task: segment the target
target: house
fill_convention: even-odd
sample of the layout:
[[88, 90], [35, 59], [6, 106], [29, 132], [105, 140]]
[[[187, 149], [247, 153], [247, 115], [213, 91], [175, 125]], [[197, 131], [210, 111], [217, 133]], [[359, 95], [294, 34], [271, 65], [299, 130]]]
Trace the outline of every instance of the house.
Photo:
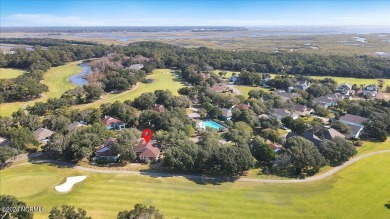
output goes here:
[[282, 147], [281, 145], [276, 144], [272, 143], [274, 144], [270, 144], [268, 145], [270, 149], [271, 149], [276, 153], [280, 152], [283, 148]]
[[215, 92], [219, 93], [223, 93], [227, 91], [227, 87], [223, 84], [219, 83], [215, 83], [209, 88]]
[[298, 117], [298, 115], [294, 113], [284, 109], [280, 108], [276, 108], [271, 114], [270, 112], [270, 116], [275, 118], [279, 120], [281, 120], [286, 117], [289, 116], [290, 116], [294, 119], [297, 119]]
[[317, 136], [313, 133], [306, 131], [303, 136], [306, 139], [310, 141], [317, 147], [319, 147], [322, 142], [322, 140]]
[[40, 128], [34, 131], [34, 135], [35, 139], [41, 142], [46, 142], [50, 141], [50, 137], [56, 132], [54, 132], [48, 129], [44, 128]]
[[293, 103], [292, 107], [292, 111], [297, 114], [300, 115], [308, 115], [314, 112], [314, 110], [313, 109], [300, 104], [297, 104]]
[[282, 91], [280, 91], [279, 93], [278, 91], [278, 96], [283, 100], [287, 100], [291, 99], [295, 97], [299, 97], [301, 95], [297, 93], [290, 93]]
[[331, 107], [337, 105], [337, 100], [351, 99], [351, 96], [339, 93], [331, 93], [333, 94], [328, 94], [324, 96], [321, 96], [316, 98], [316, 102], [321, 105], [327, 107]]
[[269, 77], [265, 77], [262, 81], [262, 86], [265, 87], [269, 87], [267, 84], [267, 82], [272, 78]]
[[157, 112], [162, 113], [166, 111], [166, 109], [163, 105], [159, 104], [156, 104], [153, 108], [153, 110]]
[[350, 128], [351, 132], [349, 136], [347, 137], [352, 138], [358, 138], [362, 132], [364, 128], [364, 123], [369, 121], [369, 119], [363, 117], [350, 114], [346, 114], [346, 115], [340, 117], [339, 121], [345, 124]]
[[[319, 145], [320, 145], [322, 141], [319, 137], [314, 134], [310, 132], [305, 132], [302, 137], [310, 141], [317, 147], [319, 147]], [[292, 132], [289, 132], [286, 137], [286, 139], [288, 139], [295, 136], [300, 136]]]
[[225, 120], [230, 120], [232, 116], [232, 111], [231, 109], [223, 108], [222, 109], [222, 119]]
[[360, 136], [363, 132], [364, 128], [364, 126], [349, 124], [345, 124], [349, 127], [350, 133], [348, 137], [349, 138], [359, 138]]
[[74, 122], [70, 124], [69, 124], [67, 128], [68, 132], [70, 132], [74, 130], [79, 127], [85, 127], [86, 125], [79, 122], [75, 122], [77, 121]]
[[328, 128], [330, 129], [327, 129], [322, 133], [324, 138], [328, 140], [334, 140], [336, 137], [345, 138], [345, 135], [344, 135], [336, 130], [332, 128]]
[[236, 75], [232, 75], [234, 76], [230, 77], [230, 82], [233, 82], [234, 83], [238, 81], [238, 76]]
[[120, 130], [124, 128], [126, 124], [120, 120], [109, 116], [103, 116], [105, 117], [101, 120], [104, 125], [105, 125], [107, 129], [111, 130], [113, 129]]
[[296, 86], [293, 88], [301, 90], [306, 90], [309, 86], [310, 88], [310, 82], [306, 80], [304, 81], [297, 81]]
[[130, 65], [128, 68], [132, 70], [140, 70], [145, 66], [142, 64], [132, 64], [134, 65]]
[[200, 118], [200, 114], [196, 112], [191, 112], [193, 113], [189, 113], [188, 116], [190, 118], [194, 120], [199, 119]]
[[365, 87], [364, 87], [363, 91], [363, 95], [368, 95], [374, 97], [377, 95], [379, 90], [377, 86], [373, 84], [371, 84], [369, 85]]
[[243, 103], [239, 104], [236, 106], [234, 107], [237, 109], [249, 109], [250, 107], [250, 103]]
[[109, 138], [101, 145], [98, 148], [95, 152], [95, 156], [94, 160], [97, 161], [103, 160], [109, 162], [118, 162], [120, 155], [121, 154], [115, 153], [112, 149], [112, 147], [116, 141], [117, 140], [113, 138]]
[[337, 89], [337, 91], [341, 93], [342, 94], [348, 95], [352, 95], [354, 94], [354, 90], [352, 90], [352, 85], [347, 83], [344, 83], [340, 85]]
[[267, 119], [270, 117], [266, 114], [261, 114], [257, 117], [260, 119]]
[[135, 150], [137, 157], [142, 161], [150, 160], [151, 161], [158, 161], [158, 160], [160, 153], [160, 149], [156, 147], [153, 146], [149, 140], [148, 144], [144, 139], [140, 139], [138, 144]]
[[4, 137], [0, 137], [0, 146], [5, 146], [9, 144], [9, 140], [8, 139]]
[[345, 114], [345, 115], [340, 117], [340, 122], [342, 122], [346, 124], [359, 125], [364, 125], [362, 124], [369, 121], [369, 119], [367, 118], [355, 115], [349, 114]]

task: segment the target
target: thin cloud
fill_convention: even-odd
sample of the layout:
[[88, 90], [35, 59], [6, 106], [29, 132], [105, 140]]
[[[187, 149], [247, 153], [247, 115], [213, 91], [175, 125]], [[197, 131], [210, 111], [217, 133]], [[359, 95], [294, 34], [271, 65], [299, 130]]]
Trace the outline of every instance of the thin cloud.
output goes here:
[[159, 17], [138, 17], [134, 18], [128, 17], [116, 17], [98, 18], [75, 16], [60, 16], [52, 14], [13, 14], [8, 16], [2, 17], [0, 19], [2, 26], [175, 26], [195, 26], [200, 25], [223, 26], [246, 26], [279, 25], [362, 25], [390, 25], [390, 19], [385, 15], [349, 16], [332, 16], [328, 18], [323, 17], [320, 19], [309, 19], [303, 20], [302, 18], [296, 17], [289, 19], [285, 17], [278, 19], [266, 19], [260, 18], [248, 19], [214, 18], [216, 19], [196, 18], [166, 17], [163, 18]]

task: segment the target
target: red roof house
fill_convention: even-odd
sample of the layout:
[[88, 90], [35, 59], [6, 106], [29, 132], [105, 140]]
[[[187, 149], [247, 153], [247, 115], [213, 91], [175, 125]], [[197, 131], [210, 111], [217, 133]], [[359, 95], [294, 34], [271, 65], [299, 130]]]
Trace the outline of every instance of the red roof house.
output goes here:
[[160, 154], [160, 150], [156, 147], [153, 147], [150, 141], [147, 144], [146, 141], [144, 139], [140, 139], [140, 140], [135, 150], [136, 153], [138, 158], [143, 161], [147, 160], [156, 161], [158, 160]]
[[125, 128], [126, 123], [124, 123], [124, 122], [120, 120], [109, 116], [106, 116], [101, 120], [102, 122], [106, 127], [106, 128], [111, 130], [112, 129], [117, 129], [119, 130]]

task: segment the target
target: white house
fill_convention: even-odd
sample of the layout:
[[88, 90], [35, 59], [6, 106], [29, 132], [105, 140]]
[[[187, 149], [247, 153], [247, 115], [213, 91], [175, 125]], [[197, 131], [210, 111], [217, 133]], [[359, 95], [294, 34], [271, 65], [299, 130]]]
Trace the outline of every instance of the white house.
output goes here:
[[363, 122], [364, 123], [370, 121], [368, 120], [370, 119], [359, 116], [348, 114], [345, 115], [340, 117], [339, 121], [345, 124], [349, 127], [351, 132], [349, 136], [347, 137], [352, 138], [358, 138], [361, 134], [364, 128]]
[[365, 87], [364, 86], [363, 93], [365, 96], [366, 94], [371, 96], [374, 97], [376, 96], [379, 90], [377, 86], [373, 84], [371, 84], [369, 85]]
[[293, 88], [301, 90], [306, 90], [309, 86], [310, 88], [310, 82], [306, 80], [304, 81], [299, 81], [297, 82], [295, 87]]
[[279, 120], [281, 120], [286, 117], [289, 116], [293, 118], [293, 119], [297, 119], [298, 117], [298, 115], [296, 113], [292, 112], [289, 111], [284, 109], [278, 108], [276, 108], [271, 114], [270, 112], [270, 116], [275, 118]]
[[131, 65], [127, 68], [134, 70], [139, 70], [143, 68], [145, 66], [142, 64], [135, 64]]
[[324, 96], [317, 97], [316, 100], [317, 103], [326, 107], [336, 106], [336, 101], [338, 100], [351, 99], [351, 96], [345, 95], [346, 94], [336, 93], [331, 93], [333, 94], [328, 94]]

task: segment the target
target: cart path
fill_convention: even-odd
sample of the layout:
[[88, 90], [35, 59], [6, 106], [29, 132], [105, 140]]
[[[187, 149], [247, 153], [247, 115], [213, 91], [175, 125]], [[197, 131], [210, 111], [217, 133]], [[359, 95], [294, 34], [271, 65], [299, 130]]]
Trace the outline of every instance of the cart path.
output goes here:
[[[175, 174], [169, 173], [151, 172], [116, 170], [98, 169], [86, 167], [78, 166], [71, 163], [65, 161], [51, 160], [38, 160], [31, 163], [51, 163], [76, 169], [82, 171], [95, 173], [110, 174], [121, 174], [144, 175], [154, 177], [181, 177], [191, 179], [205, 180], [214, 181], [224, 181], [230, 178], [216, 177], [210, 177], [198, 175]], [[240, 182], [263, 183], [272, 183], [276, 184], [295, 183], [299, 183], [317, 181], [328, 177], [334, 174], [358, 161], [367, 157], [373, 156], [379, 154], [390, 153], [390, 150], [382, 150], [378, 151], [369, 153], [355, 157], [341, 165], [321, 174], [305, 178], [306, 179], [261, 179], [241, 177], [234, 181]], [[18, 165], [14, 167], [16, 167], [24, 164]]]

